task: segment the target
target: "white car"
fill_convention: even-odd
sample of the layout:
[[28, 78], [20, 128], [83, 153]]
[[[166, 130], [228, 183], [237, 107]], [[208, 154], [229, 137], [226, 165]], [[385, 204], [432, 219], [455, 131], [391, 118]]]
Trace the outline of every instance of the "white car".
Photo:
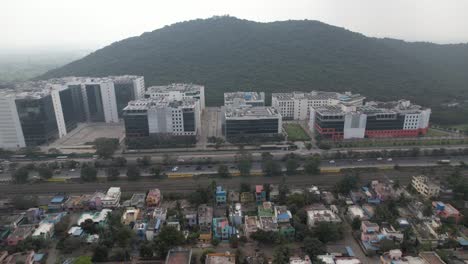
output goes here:
[[75, 172], [75, 169], [71, 169], [68, 171], [72, 172]]
[[378, 157], [377, 160], [378, 161], [382, 161], [384, 159], [382, 157]]
[[173, 167], [172, 170], [172, 172], [177, 172], [179, 168], [180, 167], [175, 166], [177, 167]]
[[329, 162], [330, 164], [334, 164], [336, 162], [334, 160], [330, 160]]
[[394, 160], [392, 158], [388, 158], [388, 159], [386, 160], [390, 162]]
[[363, 159], [359, 159], [356, 161], [361, 162], [363, 161]]

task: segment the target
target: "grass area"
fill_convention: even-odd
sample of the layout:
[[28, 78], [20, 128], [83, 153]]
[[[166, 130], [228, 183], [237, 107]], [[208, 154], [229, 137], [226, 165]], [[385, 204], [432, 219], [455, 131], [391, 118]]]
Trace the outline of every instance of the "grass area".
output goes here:
[[468, 138], [452, 139], [430, 139], [418, 138], [420, 139], [409, 140], [387, 140], [383, 139], [373, 140], [364, 139], [366, 140], [348, 141], [333, 142], [331, 141], [323, 141], [336, 148], [362, 147], [387, 147], [398, 146], [413, 147], [420, 146], [443, 145], [461, 145], [468, 144]]
[[427, 134], [424, 136], [429, 137], [439, 137], [448, 136], [451, 134], [443, 131], [430, 128], [429, 127]]
[[310, 138], [306, 132], [304, 130], [299, 124], [284, 124], [283, 126], [288, 136], [288, 140], [291, 141], [306, 141], [310, 140]]

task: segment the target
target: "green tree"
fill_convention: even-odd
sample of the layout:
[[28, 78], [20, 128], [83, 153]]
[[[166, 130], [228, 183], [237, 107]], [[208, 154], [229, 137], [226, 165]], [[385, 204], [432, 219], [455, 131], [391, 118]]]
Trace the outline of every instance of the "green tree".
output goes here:
[[118, 148], [119, 147], [119, 143], [118, 139], [106, 138], [97, 138], [94, 142], [94, 143], [96, 150], [96, 154], [100, 157], [106, 159], [110, 158]]
[[161, 229], [161, 230], [157, 237], [155, 238], [154, 243], [155, 251], [159, 257], [164, 257], [171, 248], [182, 245], [185, 241], [184, 235], [179, 231], [173, 227], [165, 226]]
[[305, 253], [312, 259], [319, 255], [323, 254], [327, 251], [326, 250], [325, 244], [316, 238], [312, 237], [306, 237], [303, 241], [304, 249]]
[[154, 245], [150, 242], [146, 241], [140, 246], [140, 256], [143, 258], [152, 258], [154, 253], [153, 254], [153, 249]]
[[333, 242], [333, 241], [337, 241], [343, 238], [343, 230], [341, 224], [336, 223], [320, 222], [314, 229], [315, 236], [321, 241], [324, 243]]
[[19, 184], [26, 183], [28, 179], [29, 175], [29, 170], [24, 167], [20, 167], [13, 172], [12, 177], [12, 178], [14, 182]]
[[241, 151], [236, 157], [237, 166], [240, 172], [240, 175], [245, 177], [246, 176], [250, 176], [250, 172], [252, 167], [252, 155], [244, 151]]
[[320, 156], [316, 155], [311, 157], [310, 157], [305, 161], [304, 168], [305, 172], [309, 174], [318, 174], [320, 171], [320, 165], [321, 159], [320, 161]]
[[281, 244], [274, 250], [273, 255], [273, 264], [288, 264], [291, 253], [289, 247], [283, 244]]
[[142, 156], [144, 157], [140, 159], [139, 157], [137, 160], [137, 164], [140, 166], [149, 166], [151, 163], [151, 156]]
[[307, 150], [311, 150], [313, 146], [312, 143], [308, 142], [305, 144], [305, 146]]
[[98, 245], [94, 248], [93, 252], [92, 261], [95, 262], [104, 262], [108, 261], [108, 258], [109, 250], [106, 246], [102, 245]]
[[358, 186], [359, 181], [358, 177], [354, 176], [350, 176], [348, 175], [341, 179], [335, 186], [335, 191], [338, 193], [343, 194], [347, 194], [352, 190], [357, 188]]
[[[262, 161], [262, 170], [266, 176], [276, 176], [281, 175], [282, 171], [281, 170], [281, 166], [279, 162], [275, 162], [272, 158], [273, 157], [267, 157], [269, 158], [264, 158]], [[265, 154], [264, 152], [262, 155], [262, 157], [264, 153]]]
[[288, 157], [286, 161], [286, 170], [287, 174], [292, 175], [297, 173], [297, 168], [299, 167], [299, 163], [297, 158], [296, 156], [291, 154], [292, 155], [288, 155]]
[[361, 221], [359, 217], [355, 217], [352, 221], [351, 225], [353, 230], [359, 230], [361, 227]]
[[114, 181], [118, 180], [119, 176], [120, 176], [120, 172], [118, 168], [114, 167], [109, 167], [111, 168], [107, 168], [106, 171], [107, 180], [110, 181]]
[[45, 179], [49, 179], [53, 176], [53, 172], [52, 169], [51, 169], [47, 167], [40, 167], [38, 168], [37, 169], [38, 173], [41, 178]]
[[161, 178], [163, 170], [163, 168], [161, 166], [157, 165], [158, 166], [153, 166], [151, 169], [152, 176], [155, 178]]
[[240, 186], [240, 192], [251, 192], [251, 188], [250, 184], [246, 183], [241, 183]]
[[229, 177], [229, 170], [227, 165], [222, 164], [218, 166], [218, 174], [221, 178], [225, 178]]
[[122, 157], [117, 157], [113, 158], [112, 162], [113, 166], [118, 167], [122, 167], [126, 166], [127, 162], [126, 158]]
[[140, 176], [140, 171], [137, 166], [132, 165], [128, 166], [126, 176], [127, 174], [128, 180], [133, 181], [135, 181], [139, 179], [141, 175]]
[[253, 233], [249, 236], [254, 240], [264, 244], [273, 244], [278, 242], [280, 238], [278, 233], [273, 231], [265, 231], [261, 229]]
[[87, 182], [92, 182], [97, 180], [97, 169], [91, 166], [91, 165], [86, 164], [82, 166], [80, 176], [81, 180]]

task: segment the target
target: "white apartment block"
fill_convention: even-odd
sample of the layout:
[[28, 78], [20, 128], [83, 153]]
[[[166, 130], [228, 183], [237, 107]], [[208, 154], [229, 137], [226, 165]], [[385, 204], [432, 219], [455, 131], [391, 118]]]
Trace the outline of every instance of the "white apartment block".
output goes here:
[[108, 208], [115, 208], [119, 206], [121, 195], [121, 191], [120, 187], [110, 187], [107, 192], [105, 196], [102, 200], [103, 207]]
[[310, 112], [309, 113], [311, 107], [316, 107], [341, 104], [358, 106], [363, 104], [365, 97], [358, 94], [352, 94], [349, 92], [344, 93], [313, 91], [308, 93], [304, 92], [280, 93], [272, 93], [272, 106], [278, 110], [282, 116], [284, 120], [307, 120]]
[[424, 176], [414, 176], [412, 179], [412, 186], [417, 192], [426, 197], [436, 197], [439, 195], [440, 191], [440, 186], [431, 182], [429, 178]]
[[178, 83], [168, 85], [160, 86], [152, 86], [147, 89], [146, 94], [146, 98], [159, 98], [166, 97], [171, 100], [180, 101], [184, 99], [195, 99], [199, 101], [200, 106], [201, 110], [205, 110], [205, 99], [204, 86], [200, 85], [192, 84]]

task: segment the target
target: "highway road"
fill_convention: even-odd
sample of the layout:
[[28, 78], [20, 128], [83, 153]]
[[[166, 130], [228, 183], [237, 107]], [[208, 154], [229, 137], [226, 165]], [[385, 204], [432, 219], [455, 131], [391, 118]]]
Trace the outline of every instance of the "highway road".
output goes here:
[[[375, 158], [369, 159], [348, 159], [322, 160], [321, 165], [322, 168], [349, 168], [372, 167], [405, 166], [436, 166], [438, 161], [441, 159], [450, 159], [452, 165], [457, 165], [462, 161], [468, 164], [468, 156], [458, 156], [456, 157], [402, 157], [387, 159], [386, 158], [379, 160]], [[238, 172], [236, 164], [232, 161], [215, 164], [205, 165], [198, 165], [196, 159], [192, 157], [183, 160], [176, 165], [164, 167], [164, 173], [170, 173], [205, 174], [214, 174], [217, 172], [219, 164], [223, 164], [227, 165], [231, 173]], [[80, 168], [72, 170], [63, 169], [61, 175], [56, 175], [53, 177], [64, 178], [80, 178]], [[252, 172], [261, 172], [261, 162], [255, 161], [252, 165]], [[0, 173], [0, 181], [9, 181], [11, 178], [10, 172], [6, 172]], [[142, 176], [151, 176], [150, 172], [148, 168], [142, 168]], [[100, 169], [98, 172], [98, 177], [105, 177], [105, 169]], [[75, 159], [80, 162], [88, 162], [90, 159]], [[121, 169], [121, 176], [125, 175], [126, 171], [125, 169]], [[284, 162], [278, 161], [284, 170], [285, 166]], [[300, 164], [299, 170], [301, 170], [303, 164]], [[176, 166], [178, 170], [173, 170]], [[152, 162], [156, 161], [153, 158]], [[33, 173], [31, 176], [35, 176]]]

